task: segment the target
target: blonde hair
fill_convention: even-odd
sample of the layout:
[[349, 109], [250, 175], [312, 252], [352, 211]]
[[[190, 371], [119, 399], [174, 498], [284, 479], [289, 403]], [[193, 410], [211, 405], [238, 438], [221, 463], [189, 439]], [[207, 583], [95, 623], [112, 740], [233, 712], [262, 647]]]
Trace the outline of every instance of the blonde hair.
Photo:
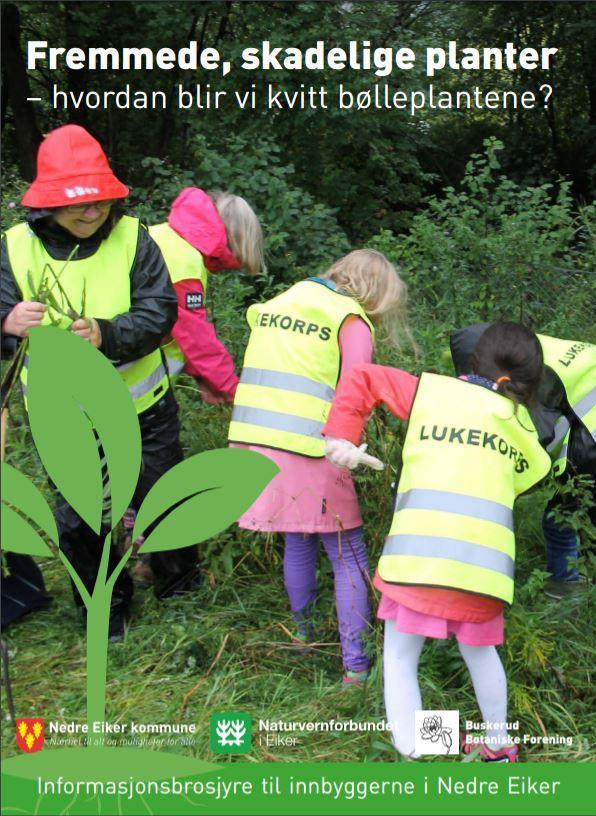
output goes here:
[[241, 197], [228, 192], [216, 191], [210, 191], [208, 194], [213, 201], [225, 227], [231, 252], [242, 267], [251, 275], [256, 275], [264, 267], [263, 246], [263, 234], [258, 218], [246, 200]]
[[359, 302], [367, 315], [384, 336], [398, 349], [402, 348], [404, 335], [416, 353], [417, 348], [410, 331], [407, 318], [407, 285], [401, 278], [393, 264], [381, 253], [372, 249], [359, 249], [351, 252], [336, 262], [320, 277], [335, 282], [338, 292], [351, 296]]

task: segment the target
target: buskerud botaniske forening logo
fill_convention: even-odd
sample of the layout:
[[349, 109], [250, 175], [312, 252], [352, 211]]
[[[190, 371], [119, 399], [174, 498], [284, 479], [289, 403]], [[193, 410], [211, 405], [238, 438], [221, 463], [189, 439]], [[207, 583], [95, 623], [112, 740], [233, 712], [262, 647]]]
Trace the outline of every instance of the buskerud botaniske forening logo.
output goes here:
[[416, 710], [415, 715], [415, 753], [419, 755], [458, 755], [460, 751], [459, 738], [459, 710]]

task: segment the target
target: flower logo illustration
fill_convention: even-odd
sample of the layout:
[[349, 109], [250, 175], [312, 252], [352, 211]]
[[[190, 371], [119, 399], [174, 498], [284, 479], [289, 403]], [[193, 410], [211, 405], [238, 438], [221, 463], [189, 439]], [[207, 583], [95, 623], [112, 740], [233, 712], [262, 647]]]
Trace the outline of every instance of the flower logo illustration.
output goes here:
[[425, 740], [429, 740], [434, 743], [442, 740], [444, 746], [449, 750], [453, 743], [451, 733], [453, 729], [442, 726], [442, 717], [434, 714], [433, 716], [425, 717], [423, 721], [423, 725], [420, 731], [421, 738]]

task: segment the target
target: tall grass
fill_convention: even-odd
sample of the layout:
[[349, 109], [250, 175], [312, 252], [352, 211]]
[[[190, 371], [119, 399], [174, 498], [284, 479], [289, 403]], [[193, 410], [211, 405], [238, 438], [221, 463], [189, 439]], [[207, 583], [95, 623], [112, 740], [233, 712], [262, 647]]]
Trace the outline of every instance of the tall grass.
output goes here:
[[[112, 722], [196, 722], [199, 732], [191, 744], [162, 745], [169, 750], [215, 760], [209, 746], [209, 718], [212, 712], [234, 709], [251, 712], [257, 727], [252, 751], [244, 760], [396, 760], [387, 733], [310, 733], [293, 746], [271, 747], [259, 739], [258, 719], [314, 721], [336, 719], [377, 720], [383, 717], [380, 625], [374, 623], [366, 641], [375, 666], [366, 687], [343, 689], [330, 564], [320, 557], [316, 643], [310, 655], [301, 654], [292, 638], [293, 627], [282, 581], [282, 537], [245, 532], [234, 527], [202, 546], [205, 583], [192, 597], [158, 602], [149, 590], [138, 589], [125, 642], [109, 646], [107, 717]], [[575, 214], [566, 185], [551, 193], [545, 186], [524, 191], [498, 175], [497, 144], [490, 143], [485, 156], [472, 160], [459, 195], [450, 189], [418, 215], [409, 236], [380, 235], [371, 243], [401, 265], [409, 284], [414, 333], [424, 353], [420, 360], [408, 352], [399, 357], [381, 342], [376, 349], [377, 361], [411, 370], [451, 374], [448, 333], [460, 324], [488, 318], [525, 319], [538, 328], [565, 337], [594, 341], [594, 206]], [[552, 484], [520, 500], [516, 509], [518, 563], [516, 602], [506, 617], [506, 644], [501, 648], [509, 683], [509, 719], [520, 721], [520, 734], [573, 736], [573, 745], [529, 745], [523, 750], [526, 759], [584, 761], [593, 758], [594, 590], [556, 603], [541, 591], [546, 574], [540, 521]], [[67, 578], [59, 564], [41, 563], [54, 603], [50, 608], [11, 627], [6, 634], [17, 717], [42, 716], [49, 720], [85, 722], [85, 631], [73, 605]], [[393, 490], [404, 434], [404, 425], [381, 410], [367, 429], [370, 451], [391, 465], [382, 473], [366, 472], [356, 475], [371, 563], [375, 563], [390, 525]], [[219, 335], [240, 365], [249, 330], [242, 316], [248, 303], [267, 298], [301, 274], [291, 264], [251, 282], [235, 273], [213, 277], [209, 303]], [[424, 706], [432, 709], [459, 708], [463, 719], [480, 717], [466, 670], [453, 640], [426, 643], [420, 669]], [[230, 408], [200, 404], [193, 381], [182, 377], [176, 389], [183, 424], [182, 441], [187, 454], [225, 446]], [[9, 424], [8, 460], [49, 492], [16, 397]], [[306, 216], [284, 246], [276, 246], [277, 259], [298, 256], [310, 225]], [[2, 751], [7, 756], [17, 750], [5, 706]], [[159, 184], [142, 199], [147, 213], [162, 201]], [[584, 551], [582, 569], [589, 569], [588, 552]]]

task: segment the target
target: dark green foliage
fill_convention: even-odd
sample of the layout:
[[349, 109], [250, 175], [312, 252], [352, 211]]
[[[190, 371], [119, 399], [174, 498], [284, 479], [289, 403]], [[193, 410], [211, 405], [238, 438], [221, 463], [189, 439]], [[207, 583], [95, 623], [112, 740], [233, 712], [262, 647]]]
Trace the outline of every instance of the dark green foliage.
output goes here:
[[[417, 325], [443, 321], [448, 314], [453, 327], [481, 321], [503, 319], [525, 322], [543, 332], [560, 336], [575, 335], [586, 339], [593, 328], [594, 278], [593, 206], [576, 212], [566, 181], [553, 185], [546, 183], [536, 187], [521, 187], [501, 173], [499, 157], [503, 144], [496, 140], [487, 140], [484, 153], [471, 156], [460, 188], [446, 187], [440, 196], [430, 198], [426, 209], [415, 217], [408, 235], [394, 236], [386, 231], [372, 241], [372, 245], [397, 261], [411, 287], [413, 311]], [[570, 310], [574, 314], [573, 329], [567, 328]]]
[[192, 147], [196, 169], [195, 173], [172, 167], [158, 158], [145, 158], [142, 163], [148, 178], [148, 186], [134, 192], [131, 204], [139, 201], [138, 214], [152, 224], [165, 219], [172, 201], [184, 186], [200, 186], [207, 190], [228, 190], [247, 199], [258, 214], [266, 237], [266, 254], [267, 271], [260, 283], [289, 281], [321, 271], [349, 250], [349, 242], [338, 224], [332, 209], [315, 200], [311, 194], [296, 186], [294, 166], [281, 164], [280, 147], [269, 137], [256, 141], [237, 134], [216, 149], [203, 135], [194, 137]]
[[[22, 43], [32, 38], [70, 45], [114, 47], [136, 46], [181, 48], [194, 38], [204, 47], [215, 47], [237, 65], [243, 48], [269, 40], [275, 45], [308, 48], [321, 39], [334, 46], [367, 39], [373, 46], [410, 47], [419, 55], [414, 69], [379, 78], [371, 71], [232, 71], [225, 77], [201, 71], [44, 71], [30, 72], [32, 87], [45, 100], [34, 109], [41, 133], [70, 120], [90, 128], [105, 146], [119, 174], [134, 188], [145, 183], [144, 157], [155, 156], [188, 172], [198, 186], [205, 186], [199, 171], [210, 173], [195, 157], [196, 137], [206, 138], [213, 149], [225, 158], [231, 134], [241, 136], [246, 144], [277, 143], [281, 167], [295, 166], [293, 186], [309, 192], [317, 202], [332, 208], [351, 241], [360, 242], [381, 228], [402, 233], [429, 194], [460, 181], [470, 154], [481, 150], [484, 139], [492, 135], [504, 142], [502, 162], [507, 175], [524, 186], [570, 180], [574, 199], [587, 203], [595, 192], [596, 87], [590, 58], [596, 47], [596, 6], [587, 2], [455, 3], [409, 2], [332, 3], [252, 2], [109, 2], [93, 4], [71, 0], [65, 3], [16, 2], [21, 13]], [[191, 89], [198, 83], [231, 93], [255, 87], [261, 99], [269, 82], [289, 92], [324, 84], [333, 97], [340, 82], [355, 91], [369, 88], [376, 82], [399, 90], [426, 89], [430, 80], [424, 69], [425, 47], [446, 44], [452, 39], [462, 46], [497, 46], [509, 39], [519, 47], [558, 46], [553, 71], [442, 71], [431, 79], [437, 90], [507, 89], [536, 91], [547, 82], [554, 89], [549, 106], [529, 109], [453, 111], [427, 110], [412, 118], [407, 111], [363, 111], [356, 113], [335, 110], [243, 110], [230, 103], [219, 110], [177, 110], [173, 93], [178, 82]], [[131, 82], [135, 90], [162, 91], [173, 97], [166, 110], [52, 110], [47, 103], [54, 82], [64, 91], [120, 89]], [[5, 161], [17, 165], [21, 146], [14, 141], [15, 121], [9, 105], [3, 116]]]
[[[389, 255], [409, 284], [411, 324], [422, 354], [377, 343], [376, 360], [412, 371], [452, 372], [447, 336], [453, 328], [487, 318], [522, 319], [539, 330], [565, 338], [594, 341], [596, 207], [588, 204], [593, 186], [596, 95], [589, 55], [595, 51], [594, 3], [268, 3], [220, 3], [68, 3], [72, 31], [91, 45], [183, 46], [192, 36], [233, 56], [263, 38], [305, 47], [322, 38], [340, 44], [352, 38], [419, 48], [455, 39], [477, 47], [514, 39], [522, 45], [552, 44], [561, 48], [555, 74], [531, 76], [530, 87], [550, 80], [556, 92], [550, 110], [469, 113], [426, 112], [414, 121], [401, 112], [385, 114], [210, 112], [177, 112], [174, 117], [138, 112], [97, 112], [83, 122], [103, 141], [120, 176], [133, 187], [129, 207], [151, 224], [165, 220], [172, 200], [185, 185], [228, 189], [246, 197], [262, 220], [267, 244], [267, 271], [253, 280], [234, 272], [211, 277], [208, 305], [218, 333], [240, 367], [247, 337], [246, 306], [322, 269], [354, 246], [370, 245]], [[198, 722], [201, 736], [196, 746], [169, 749], [210, 759], [207, 724], [210, 712], [234, 707], [262, 717], [309, 720], [349, 717], [364, 720], [382, 718], [381, 629], [375, 624], [366, 644], [375, 661], [372, 681], [364, 690], [343, 691], [330, 566], [321, 559], [316, 617], [318, 645], [311, 659], [297, 653], [287, 633], [293, 627], [283, 587], [281, 539], [231, 528], [201, 544], [206, 581], [197, 595], [160, 604], [147, 592], [137, 592], [132, 626], [123, 645], [111, 648], [108, 684], [108, 719]], [[594, 727], [589, 595], [554, 603], [541, 592], [546, 576], [540, 519], [553, 484], [519, 501], [516, 516], [518, 548], [517, 597], [507, 616], [507, 642], [502, 650], [510, 688], [510, 720], [519, 719], [521, 732], [572, 734], [574, 746], [528, 746], [524, 756], [534, 760], [588, 760]], [[8, 631], [18, 716], [82, 717], [84, 644], [61, 567], [44, 561], [43, 568], [56, 601], [52, 609]], [[366, 430], [371, 453], [388, 464], [384, 472], [356, 474], [371, 561], [374, 565], [390, 523], [392, 485], [398, 474], [404, 424], [380, 410]], [[478, 716], [469, 678], [454, 643], [432, 642], [424, 650], [420, 670], [424, 703], [430, 708], [460, 708], [466, 717]], [[201, 404], [194, 381], [182, 376], [175, 388], [183, 424], [182, 441], [187, 456], [225, 446], [230, 408]], [[386, 736], [322, 734], [281, 756], [256, 748], [256, 758], [394, 761], [395, 754]], [[16, 398], [12, 400], [8, 460], [41, 485], [41, 471]], [[26, 188], [14, 169], [18, 152], [8, 111], [1, 221], [6, 228], [22, 216], [15, 203]], [[61, 41], [66, 4], [19, 3], [27, 36], [36, 30], [53, 43]], [[168, 90], [174, 81], [199, 82], [201, 76], [172, 77], [156, 72], [134, 78], [139, 86]], [[444, 89], [469, 88], [483, 77], [446, 71], [435, 82]], [[585, 485], [574, 483], [582, 507], [566, 521], [580, 529], [586, 546]], [[312, 79], [305, 74], [283, 72], [274, 80], [289, 91]], [[67, 119], [44, 107], [38, 114], [43, 133]], [[490, 87], [521, 86], [520, 74], [492, 75]], [[418, 71], [398, 77], [401, 88], [422, 87], [428, 80]], [[106, 73], [98, 79], [106, 87], [118, 88], [127, 78]], [[13, 752], [12, 726], [3, 723], [5, 752]], [[363, 74], [348, 80], [354, 89], [371, 83]], [[65, 86], [74, 79], [59, 71], [51, 79]], [[579, 566], [588, 573], [590, 560], [584, 545]], [[182, 697], [202, 681], [182, 713]], [[260, 87], [272, 78], [258, 73], [251, 78]], [[99, 87], [97, 76], [86, 75], [89, 88]], [[233, 76], [213, 84], [231, 88]]]

